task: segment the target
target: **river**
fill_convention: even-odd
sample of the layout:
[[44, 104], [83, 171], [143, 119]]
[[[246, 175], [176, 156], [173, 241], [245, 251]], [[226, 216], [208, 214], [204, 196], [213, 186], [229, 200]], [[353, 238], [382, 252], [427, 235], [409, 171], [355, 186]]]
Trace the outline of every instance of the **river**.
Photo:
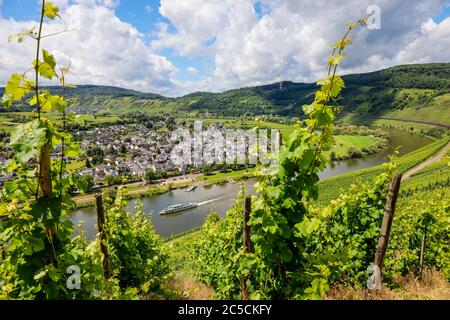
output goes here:
[[[144, 212], [151, 214], [153, 224], [155, 229], [161, 236], [166, 237], [187, 231], [200, 226], [210, 211], [213, 210], [224, 216], [226, 211], [230, 208], [233, 203], [240, 188], [240, 183], [226, 183], [222, 184], [200, 187], [191, 192], [187, 192], [183, 189], [174, 190], [157, 196], [147, 197], [138, 200], [142, 202]], [[389, 129], [390, 136], [389, 147], [379, 153], [360, 159], [353, 159], [342, 161], [332, 164], [320, 174], [320, 178], [324, 179], [345, 173], [378, 165], [385, 162], [389, 154], [391, 154], [393, 149], [399, 147], [400, 155], [404, 155], [428, 144], [432, 142], [431, 139], [408, 132], [395, 129]], [[96, 233], [96, 218], [95, 207], [84, 208], [78, 209], [71, 213], [70, 218], [76, 225], [83, 221], [82, 229], [86, 231], [88, 238], [92, 238]], [[159, 214], [161, 210], [172, 204], [178, 203], [193, 202], [199, 203], [198, 207], [178, 213], [163, 216]], [[254, 179], [250, 179], [245, 182], [250, 192], [255, 181]], [[131, 200], [127, 208], [133, 212], [136, 200]]]

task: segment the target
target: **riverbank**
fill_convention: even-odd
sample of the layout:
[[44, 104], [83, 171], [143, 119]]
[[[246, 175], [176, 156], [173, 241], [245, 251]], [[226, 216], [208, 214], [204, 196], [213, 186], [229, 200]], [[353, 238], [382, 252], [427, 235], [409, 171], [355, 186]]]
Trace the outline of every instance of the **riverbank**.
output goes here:
[[[369, 181], [386, 170], [383, 165], [378, 165], [372, 167], [344, 174], [324, 180], [319, 183], [319, 197], [318, 201], [322, 205], [337, 197], [341, 189], [347, 190], [353, 183], [359, 182]], [[404, 173], [437, 154], [447, 146], [450, 138], [443, 138], [445, 139], [438, 140], [424, 147], [420, 148], [397, 159], [397, 173]]]
[[[249, 168], [225, 173], [218, 172], [210, 175], [198, 174], [192, 174], [169, 178], [164, 180], [157, 184], [153, 184], [135, 183], [123, 186], [127, 189], [126, 199], [128, 200], [163, 194], [172, 190], [187, 188], [193, 185], [205, 187], [206, 186], [230, 182], [235, 182], [254, 177], [255, 173], [255, 168]], [[95, 206], [95, 194], [87, 194], [85, 195], [73, 197], [77, 209]], [[102, 191], [108, 191], [107, 187]]]
[[[172, 184], [172, 191], [166, 187], [152, 190], [153, 196], [140, 197], [133, 194], [133, 198], [141, 198], [137, 200], [130, 200], [125, 209], [130, 212], [135, 212], [136, 205], [141, 204], [144, 212], [150, 215], [155, 229], [163, 238], [179, 237], [179, 233], [185, 233], [202, 225], [205, 218], [211, 211], [217, 212], [222, 218], [232, 206], [241, 187], [241, 183], [235, 183], [243, 178], [248, 191], [252, 192], [255, 179], [246, 179], [254, 176], [253, 172], [245, 170], [217, 174], [205, 176], [199, 175], [196, 179], [198, 184], [205, 184], [199, 186], [194, 190], [190, 192], [177, 188]], [[400, 170], [407, 170], [425, 158], [427, 158], [441, 146], [439, 142], [433, 144], [433, 140], [418, 136], [407, 132], [393, 131], [389, 148], [378, 154], [362, 159], [354, 159], [338, 162], [334, 166], [330, 166], [320, 173], [319, 198], [317, 205], [326, 205], [332, 199], [338, 196], [340, 188], [347, 189], [352, 184], [359, 180], [364, 182], [383, 172], [385, 167], [380, 165], [386, 162], [388, 155], [392, 154], [392, 150], [400, 146], [404, 146], [400, 150], [399, 166]], [[95, 219], [95, 207], [76, 209], [70, 214], [70, 218], [77, 227], [81, 223], [83, 229], [90, 238], [96, 235]], [[173, 204], [193, 202], [198, 202], [198, 207], [171, 215], [159, 215], [160, 211]], [[230, 181], [230, 175], [234, 178]]]
[[[154, 184], [147, 184], [142, 182], [123, 185], [127, 190], [127, 199], [134, 199], [149, 196], [159, 195], [169, 191], [183, 188], [187, 188], [193, 185], [200, 186], [205, 186], [229, 182], [233, 182], [254, 177], [255, 173], [255, 168], [247, 168], [245, 169], [228, 172], [217, 172], [210, 174], [190, 174], [168, 178], [160, 181]], [[388, 142], [386, 138], [372, 135], [341, 134], [335, 136], [335, 143], [332, 150], [327, 152], [333, 161], [340, 161], [350, 159], [362, 158], [374, 154], [387, 147]], [[77, 209], [93, 206], [95, 205], [95, 194], [85, 194], [73, 197]], [[116, 188], [116, 186], [111, 187], [105, 187], [102, 191], [106, 191], [111, 188]]]

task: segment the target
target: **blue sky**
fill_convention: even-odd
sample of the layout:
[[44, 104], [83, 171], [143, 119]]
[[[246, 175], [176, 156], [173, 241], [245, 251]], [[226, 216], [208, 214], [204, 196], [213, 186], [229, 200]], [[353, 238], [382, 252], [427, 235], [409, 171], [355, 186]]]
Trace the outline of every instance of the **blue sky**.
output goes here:
[[450, 17], [450, 2], [448, 2], [443, 8], [439, 14], [434, 17], [433, 18], [434, 21], [438, 23], [449, 17]]
[[[163, 74], [155, 76], [160, 87], [151, 83], [152, 79], [148, 78], [147, 89], [143, 83], [141, 90], [151, 90], [170, 95], [176, 95], [197, 90], [209, 90], [218, 91], [235, 87], [263, 83], [280, 80], [310, 81], [319, 76], [320, 70], [315, 64], [302, 62], [302, 57], [308, 57], [310, 52], [303, 48], [306, 42], [297, 47], [289, 48], [297, 38], [288, 39], [283, 43], [283, 36], [289, 28], [284, 23], [293, 19], [300, 14], [304, 19], [295, 32], [301, 33], [304, 39], [307, 28], [322, 20], [327, 12], [331, 14], [340, 7], [328, 4], [322, 7], [305, 4], [302, 8], [302, 1], [284, 0], [242, 0], [238, 2], [231, 0], [210, 0], [202, 2], [197, 0], [56, 0], [68, 6], [79, 3], [106, 6], [115, 17], [129, 24], [141, 33], [139, 38], [145, 43], [146, 55], [153, 55], [163, 67], [155, 66], [155, 61], [148, 64], [159, 70], [164, 68]], [[379, 32], [384, 43], [406, 41], [397, 48], [382, 48], [373, 46], [368, 50], [369, 58], [355, 57], [359, 65], [349, 66], [349, 71], [364, 71], [392, 65], [401, 62], [429, 61], [442, 60], [442, 56], [431, 56], [418, 57], [409, 52], [403, 52], [404, 47], [413, 45], [405, 39], [415, 32], [419, 34], [422, 27], [428, 19], [433, 19], [438, 27], [443, 24], [450, 15], [450, 1], [430, 0], [429, 7], [417, 0], [410, 1], [402, 0], [374, 0], [373, 3], [380, 3], [382, 10], [383, 33]], [[1, 18], [7, 21], [25, 22], [37, 20], [39, 12], [38, 0], [5, 0], [0, 0]], [[312, 48], [320, 55], [326, 55], [326, 43], [335, 38], [334, 33], [327, 35], [325, 26], [322, 34], [318, 33], [324, 42], [321, 48]], [[404, 20], [410, 16], [411, 23], [397, 26], [396, 16]], [[356, 7], [356, 0], [347, 0], [348, 6]], [[134, 76], [123, 74], [123, 83]], [[417, 17], [418, 8], [426, 12]], [[295, 56], [297, 51], [304, 52], [300, 58]], [[438, 29], [427, 24], [429, 29]], [[342, 21], [336, 21], [336, 26], [340, 25]], [[324, 57], [320, 57], [317, 62], [323, 61]], [[300, 8], [297, 13], [297, 3]], [[29, 5], [33, 1], [36, 5]], [[366, 1], [369, 5], [373, 1]], [[363, 13], [364, 6], [360, 6]]]
[[[146, 41], [151, 41], [153, 32], [157, 31], [156, 23], [163, 22], [169, 24], [169, 31], [175, 31], [171, 25], [169, 20], [163, 17], [159, 14], [160, 0], [122, 0], [115, 9], [116, 16], [123, 21], [131, 24], [138, 30], [145, 35]], [[193, 58], [183, 57], [174, 53], [172, 49], [164, 49], [159, 52], [168, 58], [179, 69], [179, 73], [177, 77], [178, 81], [194, 81], [198, 80], [201, 74], [205, 74], [212, 71], [213, 65], [212, 60], [205, 57], [201, 58]], [[39, 6], [29, 6], [30, 0], [3, 0], [2, 17], [6, 19], [11, 18], [24, 21], [29, 20], [37, 20], [39, 13]], [[199, 71], [199, 75], [193, 75], [188, 72], [188, 67], [194, 67]]]

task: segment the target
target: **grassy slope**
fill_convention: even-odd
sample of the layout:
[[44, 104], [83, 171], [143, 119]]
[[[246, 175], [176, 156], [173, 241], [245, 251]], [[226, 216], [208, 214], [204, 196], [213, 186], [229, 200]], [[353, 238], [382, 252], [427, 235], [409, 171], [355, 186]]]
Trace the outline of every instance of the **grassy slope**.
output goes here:
[[450, 123], [450, 94], [444, 94], [446, 95], [439, 96], [433, 99], [433, 102], [428, 106], [420, 108], [413, 107], [407, 108], [400, 110], [392, 111], [385, 114], [383, 116], [395, 118], [408, 119], [412, 119], [436, 121], [447, 123]]
[[214, 174], [210, 175], [202, 175], [197, 178], [200, 181], [208, 181], [209, 183], [222, 182], [226, 181], [227, 178], [230, 178], [236, 181], [241, 179], [245, 177], [249, 177], [253, 175], [256, 169], [252, 168], [247, 168], [249, 169], [238, 170], [230, 172], [224, 173], [226, 172], [218, 172]]

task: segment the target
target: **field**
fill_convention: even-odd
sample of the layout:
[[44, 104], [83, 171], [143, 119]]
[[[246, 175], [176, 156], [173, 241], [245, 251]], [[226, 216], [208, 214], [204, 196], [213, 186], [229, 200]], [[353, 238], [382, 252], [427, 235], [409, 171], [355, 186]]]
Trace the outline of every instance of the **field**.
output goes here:
[[342, 124], [349, 124], [362, 125], [374, 127], [398, 128], [398, 129], [411, 131], [419, 134], [425, 131], [430, 129], [430, 126], [426, 124], [408, 122], [392, 120], [378, 119], [373, 119], [354, 117], [350, 115], [346, 115], [339, 118], [338, 122]]
[[335, 141], [334, 145], [332, 149], [336, 154], [338, 156], [345, 156], [350, 148], [355, 148], [360, 149], [364, 147], [369, 147], [375, 144], [381, 140], [380, 138], [371, 136], [364, 136], [342, 135], [334, 136]]
[[254, 174], [255, 170], [255, 168], [247, 168], [249, 169], [235, 170], [237, 171], [227, 172], [217, 172], [210, 175], [201, 175], [196, 179], [200, 181], [205, 181], [209, 183], [213, 183], [222, 182], [226, 181], [228, 179], [239, 180], [243, 178], [250, 177]]
[[[32, 112], [14, 112], [10, 113], [0, 113], [0, 131], [4, 130], [9, 132], [12, 131], [15, 126], [27, 120], [31, 119], [36, 117], [36, 114]], [[97, 124], [114, 122], [120, 120], [121, 118], [117, 116], [99, 116], [87, 114], [77, 115], [71, 114], [67, 114], [67, 121], [69, 122], [82, 124], [95, 123], [99, 123]], [[59, 115], [46, 113], [45, 117], [58, 125], [62, 125], [62, 117]]]
[[377, 116], [382, 117], [395, 118], [409, 120], [424, 120], [445, 123], [450, 123], [450, 94], [444, 94], [436, 96], [434, 90], [408, 89], [402, 89], [396, 96], [396, 108], [391, 109], [371, 117], [357, 117], [348, 114], [338, 117], [337, 122], [343, 124], [350, 124], [374, 126], [385, 127], [393, 127], [414, 132], [418, 134], [423, 134], [437, 137], [445, 135], [445, 129], [439, 128], [433, 128], [426, 124], [393, 120], [377, 119]]

